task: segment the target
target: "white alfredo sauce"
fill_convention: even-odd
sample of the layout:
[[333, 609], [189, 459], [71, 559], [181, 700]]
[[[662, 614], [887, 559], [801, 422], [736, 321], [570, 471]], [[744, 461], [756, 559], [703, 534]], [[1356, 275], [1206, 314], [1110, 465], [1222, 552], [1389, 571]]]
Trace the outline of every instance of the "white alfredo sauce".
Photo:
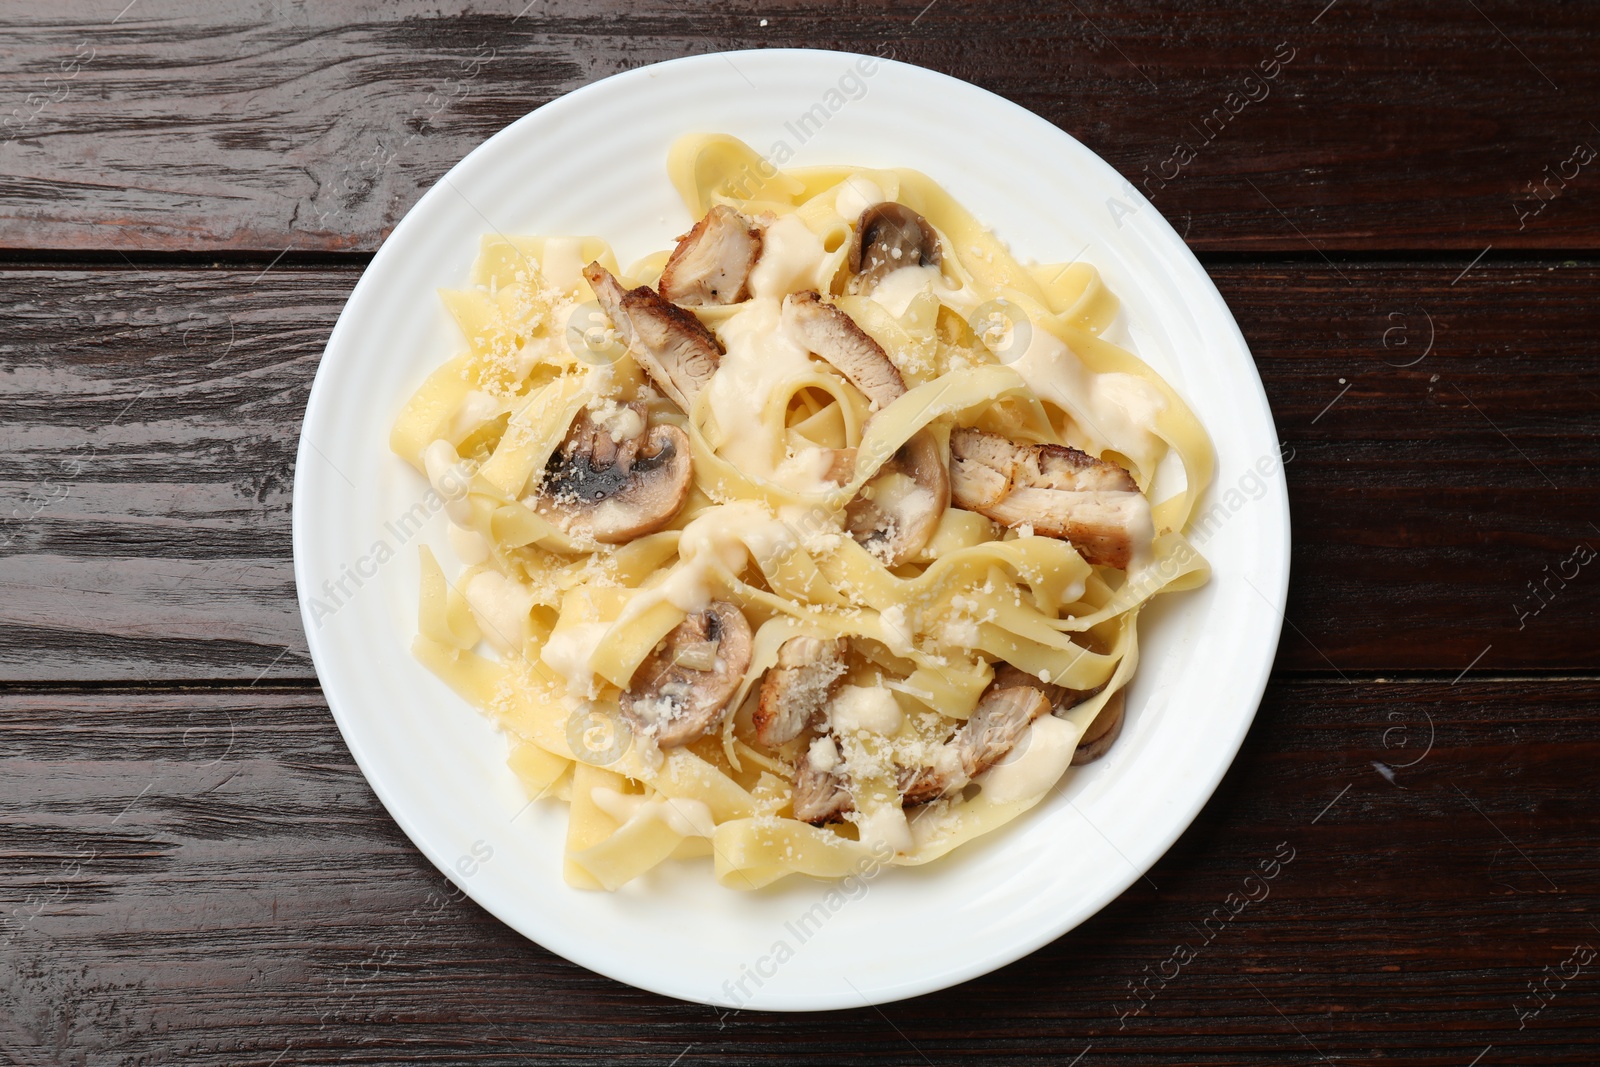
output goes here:
[[458, 455], [453, 445], [447, 440], [442, 438], [434, 441], [425, 448], [422, 455], [425, 472], [433, 489], [443, 499], [445, 512], [454, 523], [465, 526], [470, 523], [472, 514], [467, 492], [472, 476], [470, 468]]
[[751, 550], [761, 555], [793, 540], [788, 528], [757, 501], [739, 501], [707, 509], [684, 527], [678, 543], [679, 560], [659, 582], [634, 594], [614, 621], [586, 623], [558, 628], [541, 649], [541, 659], [566, 679], [571, 692], [594, 692], [593, 655], [608, 633], [625, 629], [646, 611], [664, 601], [689, 614], [708, 609], [722, 573], [741, 574], [748, 565]]
[[798, 216], [788, 214], [765, 227], [761, 255], [749, 277], [751, 300], [715, 330], [725, 352], [708, 387], [707, 402], [718, 434], [717, 453], [744, 472], [804, 494], [824, 493], [830, 484], [824, 479], [832, 460], [824, 449], [807, 449], [789, 458], [782, 440], [775, 441], [763, 433], [756, 416], [784, 384], [814, 371], [809, 351], [784, 323], [782, 301], [789, 293], [826, 288], [827, 280], [821, 276], [828, 256], [821, 241]]
[[1035, 327], [1026, 350], [1010, 365], [1036, 395], [1063, 408], [1092, 440], [1095, 452], [1110, 448], [1132, 459], [1143, 470], [1152, 470], [1165, 445], [1149, 428], [1166, 406], [1165, 400], [1153, 386], [1134, 375], [1117, 372], [1093, 374], [1067, 345], [1044, 329]]
[[836, 195], [835, 208], [838, 214], [853, 225], [858, 221], [860, 216], [867, 208], [882, 202], [886, 199], [884, 192], [877, 183], [860, 175], [851, 175], [842, 182]]
[[903, 316], [914, 298], [925, 293], [930, 293], [962, 315], [969, 316], [983, 303], [978, 295], [965, 287], [952, 287], [944, 277], [939, 266], [913, 264], [897, 268], [882, 277], [869, 293], [869, 298], [895, 317]]
[[533, 594], [519, 583], [495, 571], [485, 570], [474, 575], [463, 590], [464, 596], [484, 636], [500, 652], [518, 651], [529, 635], [528, 619], [533, 605]]
[[584, 265], [581, 254], [583, 239], [571, 237], [553, 237], [546, 240], [539, 266], [546, 282], [566, 294], [578, 289], [582, 276], [581, 272]]
[[[726, 350], [708, 387], [707, 401], [719, 440], [715, 442], [720, 455], [743, 472], [768, 480], [779, 481], [783, 442], [770, 440], [757, 419], [774, 393], [787, 382], [812, 372], [811, 358], [805, 347], [790, 333], [783, 322], [781, 297], [760, 296], [752, 299], [718, 328], [717, 335]], [[783, 470], [783, 475], [797, 483], [789, 487], [804, 492], [816, 492], [817, 479], [806, 471]]]
[[604, 786], [594, 786], [589, 793], [595, 805], [620, 823], [626, 824], [636, 819], [657, 818], [673, 832], [685, 837], [712, 837], [715, 832], [715, 820], [709, 807], [705, 802], [692, 798], [658, 796], [648, 799], [638, 794], [624, 794]]
[[805, 224], [798, 215], [791, 214], [780, 217], [765, 227], [760, 257], [748, 276], [751, 296], [781, 300], [787, 293], [824, 288], [826, 280], [818, 276], [826, 254], [822, 241]]
[[983, 795], [993, 802], [1001, 804], [1027, 800], [1041, 795], [1057, 783], [1071, 763], [1081, 732], [1074, 724], [1050, 714], [1045, 714], [1031, 724], [1027, 733], [1003, 760], [975, 779], [982, 787]]

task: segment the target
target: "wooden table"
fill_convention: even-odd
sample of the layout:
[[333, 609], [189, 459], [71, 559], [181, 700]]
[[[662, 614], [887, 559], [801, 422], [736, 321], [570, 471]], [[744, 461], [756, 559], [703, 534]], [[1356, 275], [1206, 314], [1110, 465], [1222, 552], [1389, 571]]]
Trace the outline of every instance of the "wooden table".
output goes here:
[[[1591, 1064], [1600, 1059], [1600, 880], [1597, 876], [1600, 640], [1600, 310], [1600, 18], [1583, 4], [1300, 2], [903, 3], [669, 5], [510, 0], [473, 5], [89, 0], [0, 10], [0, 396], [4, 411], [0, 519], [0, 1060], [16, 1064], [635, 1063], [1311, 1064]], [[332, 321], [374, 249], [430, 182], [486, 136], [552, 97], [630, 66], [717, 49], [784, 44], [881, 51], [975, 82], [1038, 112], [1082, 140], [1147, 191], [1205, 262], [1249, 338], [1286, 445], [1296, 550], [1287, 622], [1272, 684], [1242, 754], [1195, 825], [1121, 900], [1045, 949], [986, 978], [909, 1002], [811, 1017], [719, 1012], [623, 987], [550, 955], [461, 897], [394, 826], [357, 771], [320, 697], [296, 610], [289, 541], [292, 469], [302, 407]], [[1284, 841], [1294, 854], [1266, 896], [1231, 914], [1248, 875]]]

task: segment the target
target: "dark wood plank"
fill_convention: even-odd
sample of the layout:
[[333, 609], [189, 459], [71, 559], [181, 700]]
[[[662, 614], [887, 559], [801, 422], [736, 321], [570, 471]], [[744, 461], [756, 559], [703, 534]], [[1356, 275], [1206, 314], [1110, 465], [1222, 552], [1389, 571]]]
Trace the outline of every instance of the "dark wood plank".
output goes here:
[[1600, 33], [1583, 5], [1305, 3], [1233, 5], [1214, 0], [1146, 0], [1138, 5], [912, 2], [683, 5], [556, 2], [449, 11], [424, 3], [345, 2], [287, 8], [145, 1], [117, 15], [121, 5], [10, 7], [0, 20], [0, 248], [373, 249], [426, 187], [485, 137], [555, 96], [632, 66], [723, 48], [813, 46], [875, 51], [969, 80], [1027, 106], [1086, 142], [1145, 190], [1197, 248], [1258, 250], [1436, 248], [1460, 252], [1462, 264], [1485, 248], [1595, 248], [1600, 241], [1600, 161], [1581, 162], [1600, 147], [1600, 69], [1592, 63]]
[[[1254, 348], [1291, 461], [1286, 466], [1295, 526], [1294, 578], [1280, 668], [1309, 671], [1490, 669], [1600, 669], [1600, 571], [1573, 558], [1600, 544], [1600, 364], [1591, 345], [1600, 323], [1593, 299], [1600, 268], [1548, 265], [1478, 267], [1454, 284], [1450, 268], [1349, 264], [1338, 275], [1321, 262], [1213, 269]], [[0, 388], [11, 445], [0, 458], [0, 677], [17, 680], [312, 679], [294, 599], [289, 540], [292, 463], [305, 398], [325, 337], [355, 277], [352, 272], [283, 270], [268, 271], [0, 271], [0, 303], [8, 323]], [[1221, 470], [1214, 501], [1235, 490], [1252, 490], [1249, 472]]]
[[[0, 831], [0, 1054], [13, 1063], [456, 1063], [924, 1062], [1045, 1063], [1116, 1064], [1257, 1065], [1318, 1062], [1451, 1066], [1512, 1064], [1592, 1064], [1600, 1006], [1594, 963], [1565, 962], [1600, 943], [1592, 918], [1600, 896], [1593, 842], [1599, 832], [1600, 736], [1593, 683], [1473, 683], [1274, 685], [1241, 756], [1198, 821], [1149, 875], [1103, 913], [1029, 958], [956, 989], [889, 1006], [810, 1017], [716, 1012], [628, 989], [549, 955], [462, 898], [407, 842], [363, 783], [317, 695], [299, 692], [14, 692], [0, 696], [0, 763], [7, 780]], [[1528, 989], [1562, 970], [1540, 1001]], [[1180, 944], [1195, 958], [1170, 963]]]
[[299, 273], [280, 269], [252, 281], [260, 273], [131, 271], [0, 274], [10, 331], [0, 344], [7, 372], [0, 380], [8, 437], [0, 539], [0, 661], [10, 678], [143, 680], [181, 678], [312, 677], [296, 609], [289, 537], [293, 464], [305, 402], [326, 337], [356, 277], [348, 272]]
[[[1294, 543], [1290, 602], [1279, 664], [1298, 669], [1464, 669], [1595, 668], [1600, 662], [1592, 634], [1600, 600], [1600, 360], [1585, 337], [1600, 324], [1591, 294], [1600, 275], [1593, 267], [1552, 264], [1470, 271], [1374, 266], [1212, 269], [1212, 274], [1252, 344], [1281, 437], [1295, 457], [1287, 464]], [[1217, 490], [1252, 486], [1222, 470]]]

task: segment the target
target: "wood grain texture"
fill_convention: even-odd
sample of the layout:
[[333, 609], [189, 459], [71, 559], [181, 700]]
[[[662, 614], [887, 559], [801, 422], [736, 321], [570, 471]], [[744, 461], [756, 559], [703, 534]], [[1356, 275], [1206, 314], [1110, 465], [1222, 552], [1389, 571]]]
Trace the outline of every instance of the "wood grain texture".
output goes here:
[[[1559, 970], [1577, 946], [1600, 947], [1592, 918], [1600, 893], [1592, 842], [1599, 833], [1600, 741], [1592, 684], [1465, 683], [1274, 685], [1239, 759], [1199, 819], [1148, 876], [1097, 917], [1030, 957], [959, 988], [888, 1006], [809, 1017], [719, 1012], [626, 988], [548, 954], [476, 907], [411, 847], [364, 784], [317, 694], [301, 692], [14, 692], [0, 696], [0, 770], [6, 782], [0, 831], [0, 1057], [13, 1064], [532, 1063], [536, 1064], [778, 1062], [1065, 1064], [1087, 1049], [1080, 1064], [1257, 1065], [1318, 1062], [1463, 1067], [1492, 1044], [1478, 1064], [1592, 1064], [1600, 997], [1594, 962], [1535, 1001], [1528, 986]], [[1179, 944], [1195, 952], [1181, 967], [1170, 962]], [[1273, 878], [1260, 877], [1275, 855], [1284, 860]]]
[[[769, 1063], [1429, 1067], [1596, 1063], [1600, 1040], [1599, 812], [1600, 564], [1573, 562], [1600, 545], [1599, 161], [1575, 162], [1600, 146], [1600, 19], [1584, 4], [1155, 1], [1048, 4], [962, 0], [690, 4], [501, 0], [489, 3], [99, 0], [0, 8], [0, 597], [0, 1065], [132, 1065]], [[562, 94], [623, 69], [712, 50], [784, 45], [877, 52], [969, 80], [1029, 108], [1086, 143], [1142, 189], [1207, 263], [1252, 346], [1284, 444], [1293, 519], [1294, 576], [1276, 676], [1239, 758], [1200, 817], [1145, 879], [1080, 928], [995, 974], [912, 1001], [808, 1017], [712, 1010], [629, 989], [549, 954], [481, 910], [419, 854], [371, 794], [317, 692], [295, 605], [289, 535], [294, 454], [307, 393], [330, 328], [368, 255], [447, 167], [512, 120]], [[1258, 485], [1249, 471], [1222, 469], [1209, 507], [1248, 509]]]
[[0, 22], [0, 249], [373, 250], [426, 187], [487, 136], [552, 98], [623, 69], [687, 55], [734, 48], [808, 46], [878, 52], [971, 81], [1033, 110], [1084, 141], [1143, 189], [1197, 249], [1446, 249], [1469, 259], [1485, 248], [1595, 248], [1600, 241], [1600, 161], [1574, 162], [1577, 146], [1600, 147], [1600, 69], [1592, 63], [1600, 33], [1583, 5], [1305, 3], [1248, 5], [1199, 0], [1051, 5], [969, 2], [660, 4], [513, 2], [446, 11], [426, 2], [219, 3], [142, 0], [136, 4], [10, 6]]
[[[1593, 299], [1600, 268], [1556, 265], [1480, 266], [1452, 285], [1457, 270], [1399, 264], [1330, 267], [1320, 261], [1212, 269], [1254, 350], [1290, 460], [1286, 466], [1295, 523], [1294, 576], [1280, 668], [1311, 671], [1428, 670], [1457, 674], [1491, 645], [1476, 670], [1600, 669], [1600, 568], [1571, 562], [1578, 545], [1600, 546], [1600, 362], [1591, 346], [1600, 321]], [[305, 400], [325, 338], [355, 278], [353, 272], [272, 270], [0, 271], [0, 304], [7, 322], [0, 387], [9, 444], [0, 459], [0, 677], [22, 681], [312, 680], [295, 603], [289, 539], [293, 457]], [[1247, 507], [1261, 485], [1251, 470], [1220, 470], [1211, 502]]]

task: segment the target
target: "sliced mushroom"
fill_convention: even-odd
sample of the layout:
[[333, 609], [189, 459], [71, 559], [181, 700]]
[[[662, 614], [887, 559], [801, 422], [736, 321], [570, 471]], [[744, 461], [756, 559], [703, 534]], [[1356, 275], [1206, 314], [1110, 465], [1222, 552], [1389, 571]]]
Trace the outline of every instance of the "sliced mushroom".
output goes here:
[[640, 665], [621, 701], [622, 710], [664, 749], [688, 744], [708, 734], [719, 724], [750, 662], [752, 637], [749, 625], [740, 611], [732, 604], [716, 600], [706, 610], [692, 614], [671, 631]]
[[601, 543], [618, 544], [660, 529], [675, 517], [689, 495], [692, 471], [690, 445], [686, 434], [674, 425], [648, 425], [643, 405], [635, 404], [619, 409], [620, 437], [585, 410], [575, 418], [562, 444], [547, 463], [538, 495], [538, 511], [557, 514]]
[[834, 305], [824, 302], [816, 291], [789, 294], [784, 300], [783, 317], [795, 336], [808, 348], [836, 368], [878, 408], [886, 406], [907, 391], [902, 376], [879, 344], [861, 329], [848, 314]]
[[776, 665], [765, 674], [761, 686], [758, 706], [752, 716], [757, 741], [774, 748], [793, 739], [822, 714], [834, 685], [845, 672], [839, 640], [824, 640], [808, 636], [788, 638], [779, 649]]
[[762, 249], [762, 231], [738, 212], [724, 205], [716, 205], [686, 234], [680, 238], [661, 275], [658, 292], [665, 299], [681, 305], [722, 305], [740, 302], [749, 298], [749, 275]]
[[1041, 690], [1031, 685], [1001, 686], [991, 684], [970, 717], [944, 746], [929, 766], [901, 769], [899, 784], [905, 804], [921, 803], [959, 792], [975, 777], [1001, 760], [1016, 745], [1033, 721], [1051, 710], [1051, 703]]
[[1125, 690], [1118, 690], [1108, 700], [1079, 742], [1071, 762], [1072, 766], [1080, 766], [1094, 761], [1104, 755], [1120, 736], [1125, 718]]
[[933, 535], [951, 499], [950, 477], [936, 441], [924, 430], [910, 438], [846, 506], [846, 525], [853, 538], [888, 567], [899, 566], [921, 549]]
[[796, 765], [796, 777], [791, 797], [795, 819], [817, 825], [837, 820], [854, 808], [854, 801], [845, 778], [841, 772], [836, 742], [830, 734], [813, 739], [808, 748], [801, 752]]
[[1034, 533], [1070, 541], [1090, 564], [1126, 569], [1136, 552], [1148, 547], [1153, 537], [1149, 506], [1130, 474], [1123, 468], [1069, 447], [1048, 444], [1020, 445], [1001, 436], [974, 429], [958, 428], [951, 435], [951, 489], [955, 505], [984, 515], [1009, 527], [1031, 526]]
[[713, 336], [693, 314], [664, 299], [647, 285], [626, 291], [606, 269], [592, 261], [583, 272], [599, 302], [627, 344], [629, 352], [655, 384], [687, 414], [692, 410], [694, 400], [715, 374], [723, 353]]
[[941, 264], [942, 256], [937, 235], [925, 218], [905, 205], [892, 202], [883, 202], [869, 207], [860, 215], [848, 256], [848, 265], [852, 275], [851, 288], [853, 292], [868, 292], [886, 275], [902, 267], [915, 265], [926, 266]]

